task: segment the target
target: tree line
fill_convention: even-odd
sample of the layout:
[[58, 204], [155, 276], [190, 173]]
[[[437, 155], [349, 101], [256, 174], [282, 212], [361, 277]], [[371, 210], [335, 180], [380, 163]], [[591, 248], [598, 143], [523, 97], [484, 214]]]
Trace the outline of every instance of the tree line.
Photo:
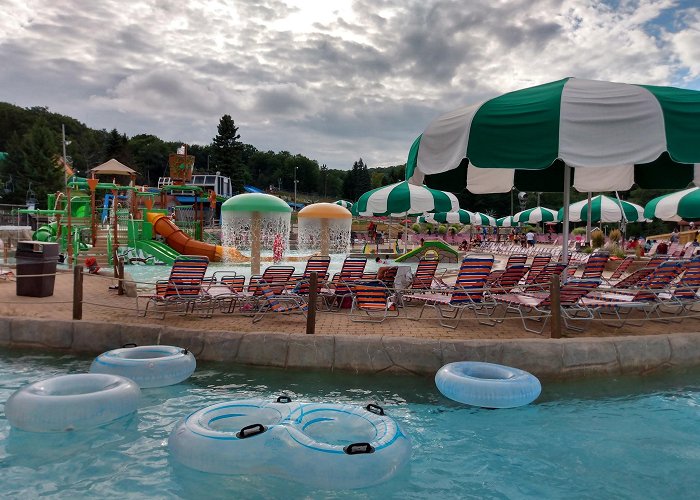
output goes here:
[[[24, 204], [31, 194], [37, 199], [41, 208], [45, 208], [46, 195], [62, 189], [66, 179], [60, 163], [62, 153], [62, 125], [65, 126], [67, 159], [77, 176], [87, 176], [90, 169], [113, 158], [136, 170], [138, 184], [155, 186], [159, 177], [168, 177], [168, 157], [184, 143], [180, 141], [165, 141], [152, 134], [140, 134], [129, 137], [115, 129], [110, 131], [93, 129], [73, 118], [49, 111], [46, 107], [24, 108], [6, 103], [0, 103], [0, 152], [7, 153], [0, 158], [0, 204]], [[404, 180], [404, 165], [370, 169], [361, 158], [350, 165], [348, 170], [332, 169], [306, 156], [285, 151], [263, 151], [241, 141], [237, 126], [230, 115], [223, 115], [218, 123], [217, 134], [209, 145], [187, 144], [187, 153], [195, 156], [195, 173], [219, 173], [231, 177], [234, 192], [242, 192], [244, 185], [249, 184], [264, 190], [293, 192], [296, 177], [298, 192], [315, 201], [345, 199], [353, 201], [366, 190]]]
[[[65, 125], [67, 143], [66, 152], [70, 163], [79, 176], [86, 176], [89, 169], [113, 158], [138, 171], [138, 184], [156, 185], [158, 178], [168, 175], [168, 156], [184, 143], [180, 141], [165, 141], [152, 134], [140, 134], [130, 137], [115, 130], [95, 130], [71, 117], [51, 112], [45, 107], [22, 108], [8, 103], [0, 103], [0, 152], [8, 153], [0, 160], [0, 203], [25, 203], [30, 194], [36, 197], [41, 208], [45, 208], [46, 194], [60, 190], [65, 183], [64, 175], [56, 160], [62, 155], [61, 126]], [[235, 192], [241, 192], [244, 184], [251, 184], [262, 189], [288, 193], [293, 191], [295, 178], [300, 199], [311, 201], [344, 199], [354, 201], [367, 190], [405, 180], [405, 165], [369, 168], [360, 157], [347, 170], [331, 169], [315, 160], [286, 151], [263, 151], [241, 141], [237, 126], [230, 115], [223, 115], [219, 121], [216, 135], [208, 145], [187, 144], [187, 153], [195, 156], [195, 172], [218, 172], [231, 177]], [[457, 196], [462, 208], [498, 216], [508, 215], [521, 209], [515, 191], [503, 194], [473, 195], [460, 185], [448, 186]], [[524, 208], [536, 207], [539, 198], [541, 206], [557, 209], [562, 206], [563, 196], [559, 193], [530, 193]], [[619, 193], [622, 198], [643, 205], [654, 197], [670, 192], [666, 190], [645, 190], [634, 188], [630, 191]], [[670, 225], [656, 221], [646, 225], [631, 224], [628, 234], [662, 232]], [[585, 198], [586, 194], [572, 190], [572, 202]]]

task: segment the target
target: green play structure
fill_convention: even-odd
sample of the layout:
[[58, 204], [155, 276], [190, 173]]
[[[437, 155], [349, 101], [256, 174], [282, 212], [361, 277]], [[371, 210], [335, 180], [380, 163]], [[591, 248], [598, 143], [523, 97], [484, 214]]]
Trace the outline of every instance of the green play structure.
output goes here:
[[458, 262], [458, 252], [446, 244], [440, 241], [427, 241], [421, 246], [394, 259], [397, 262], [416, 262], [425, 257], [431, 257], [436, 258], [442, 262]]

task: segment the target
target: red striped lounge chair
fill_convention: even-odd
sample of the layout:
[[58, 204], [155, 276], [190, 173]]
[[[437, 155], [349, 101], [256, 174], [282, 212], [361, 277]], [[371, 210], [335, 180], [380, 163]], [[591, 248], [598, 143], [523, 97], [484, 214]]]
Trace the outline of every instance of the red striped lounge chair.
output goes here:
[[623, 275], [629, 268], [635, 260], [635, 256], [626, 256], [620, 263], [610, 276], [609, 280], [616, 280], [620, 279]]
[[262, 276], [251, 276], [248, 287], [248, 293], [259, 298], [262, 294], [261, 288], [257, 286], [259, 282], [263, 281], [271, 288], [272, 288], [275, 294], [281, 294], [290, 282], [291, 277], [295, 269], [293, 266], [269, 266], [264, 271]]
[[652, 319], [651, 315], [656, 312], [660, 302], [658, 295], [669, 291], [672, 282], [682, 270], [682, 263], [678, 261], [669, 261], [661, 264], [642, 282], [638, 284], [637, 290], [614, 289], [597, 291], [582, 299], [582, 305], [588, 308], [602, 319], [604, 315], [614, 317], [612, 322], [605, 323], [611, 326], [619, 328], [625, 325], [631, 314], [636, 311], [643, 312], [647, 319]]
[[253, 317], [253, 323], [260, 321], [269, 313], [278, 314], [301, 314], [305, 317], [308, 310], [308, 306], [305, 300], [299, 295], [289, 293], [281, 294], [277, 294], [273, 288], [268, 283], [263, 280], [259, 280], [256, 286], [260, 289], [262, 297], [259, 300], [256, 311]]
[[422, 290], [428, 290], [432, 288], [436, 270], [440, 260], [434, 259], [421, 259], [419, 262], [411, 283], [409, 287], [409, 291]]
[[498, 277], [487, 286], [491, 294], [500, 293], [507, 293], [517, 286], [528, 271], [528, 267], [519, 263], [518, 265], [513, 265], [502, 271]]
[[328, 309], [332, 311], [340, 308], [344, 297], [352, 293], [352, 285], [356, 282], [362, 279], [367, 261], [366, 258], [347, 257], [344, 261], [340, 272], [335, 274], [330, 282], [321, 291], [324, 301]]
[[539, 272], [541, 272], [544, 267], [551, 262], [552, 256], [545, 254], [537, 254], [533, 259], [528, 271], [527, 278], [525, 283], [530, 284], [534, 282], [534, 280]]
[[483, 319], [479, 317], [492, 317], [496, 304], [486, 289], [486, 281], [493, 265], [493, 258], [467, 257], [462, 261], [454, 288], [451, 289], [451, 293], [419, 293], [403, 297], [422, 302], [422, 306], [418, 316], [412, 319], [417, 320], [421, 318], [426, 306], [430, 305], [434, 307], [440, 318], [440, 324], [444, 327], [455, 329], [462, 317], [465, 310], [472, 310], [479, 323], [493, 326], [496, 321]]
[[[517, 313], [520, 317], [525, 330], [533, 333], [542, 334], [551, 315], [551, 292], [537, 292], [531, 294], [520, 293], [498, 294], [493, 296], [495, 301], [506, 306], [506, 313], [511, 312]], [[565, 328], [573, 330], [582, 330], [578, 327], [574, 327], [569, 322], [573, 320], [589, 320], [593, 318], [592, 310], [581, 305], [582, 298], [599, 285], [599, 280], [571, 279], [560, 287], [560, 308], [564, 322]], [[562, 272], [565, 268], [560, 263]], [[539, 328], [534, 328], [534, 325], [539, 325]]]
[[239, 301], [245, 301], [250, 297], [245, 292], [245, 276], [241, 275], [224, 275], [217, 281], [213, 283], [204, 290], [218, 305], [221, 312], [226, 313], [232, 313]]
[[203, 256], [187, 256], [183, 255], [175, 260], [168, 279], [156, 282], [155, 293], [136, 296], [137, 315], [139, 312], [139, 299], [147, 299], [143, 313], [144, 318], [148, 313], [149, 306], [159, 307], [163, 309], [162, 318], [164, 319], [167, 307], [175, 305], [183, 315], [194, 310], [197, 304], [208, 300], [203, 292], [203, 279], [208, 267], [209, 259]]
[[350, 313], [350, 317], [351, 321], [360, 322], [383, 322], [388, 316], [399, 316], [399, 309], [390, 290], [386, 287], [382, 281], [376, 280], [368, 282], [358, 282], [352, 289], [353, 300]]
[[330, 257], [326, 256], [319, 256], [317, 257], [313, 257], [308, 260], [303, 274], [298, 276], [292, 276], [291, 279], [293, 286], [292, 292], [302, 295], [308, 295], [310, 290], [310, 279], [312, 271], [317, 273], [318, 292], [320, 292], [324, 284], [328, 277], [328, 270], [330, 263]]
[[515, 265], [525, 265], [528, 258], [528, 254], [518, 253], [510, 255], [503, 270], [495, 270], [491, 272], [487, 280], [487, 283], [491, 283], [497, 280], [505, 271], [507, 269]]
[[595, 252], [590, 255], [584, 266], [580, 279], [601, 279], [607, 262], [608, 262], [610, 256], [609, 252]]
[[697, 305], [699, 302], [698, 294], [700, 290], [700, 258], [695, 258], [686, 264], [681, 278], [671, 291], [659, 293], [657, 297], [660, 303], [658, 311], [660, 317], [663, 312], [676, 317], [667, 318], [676, 321], [680, 321], [683, 317], [677, 317], [685, 311], [690, 311], [691, 307]]

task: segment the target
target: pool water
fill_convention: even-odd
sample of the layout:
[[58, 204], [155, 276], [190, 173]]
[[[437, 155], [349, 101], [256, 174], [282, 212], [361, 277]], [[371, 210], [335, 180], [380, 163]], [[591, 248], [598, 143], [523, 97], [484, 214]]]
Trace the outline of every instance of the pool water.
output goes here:
[[[510, 410], [485, 410], [454, 403], [441, 396], [430, 379], [384, 375], [369, 376], [307, 371], [268, 370], [202, 362], [193, 376], [185, 383], [165, 388], [144, 389], [138, 413], [94, 430], [66, 433], [36, 434], [10, 429], [3, 412], [0, 418], [0, 496], [15, 498], [55, 497], [62, 498], [112, 497], [117, 498], [411, 498], [695, 498], [700, 487], [700, 370], [642, 378], [614, 378], [575, 383], [544, 383], [541, 397], [532, 405]], [[387, 483], [361, 490], [324, 491], [268, 476], [222, 476], [189, 470], [170, 459], [166, 440], [175, 423], [193, 410], [218, 402], [249, 397], [275, 397], [283, 393], [299, 400], [382, 405], [387, 413], [397, 419], [414, 444], [410, 466]], [[91, 359], [22, 351], [0, 354], [0, 407], [21, 386], [55, 375], [88, 371]]]

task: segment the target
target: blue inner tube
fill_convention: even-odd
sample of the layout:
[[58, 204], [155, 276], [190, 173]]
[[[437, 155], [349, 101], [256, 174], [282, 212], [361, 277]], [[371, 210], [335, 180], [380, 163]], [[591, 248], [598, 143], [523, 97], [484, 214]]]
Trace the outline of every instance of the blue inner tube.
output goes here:
[[5, 405], [5, 414], [12, 427], [30, 432], [55, 432], [76, 430], [96, 427], [129, 414], [137, 410], [140, 398], [140, 390], [134, 381], [119, 376], [104, 374], [72, 374], [54, 377], [27, 385], [11, 395]]
[[364, 407], [351, 405], [316, 403], [297, 403], [287, 399], [274, 401], [258, 399], [249, 399], [216, 404], [196, 411], [177, 424], [169, 437], [169, 447], [173, 456], [184, 465], [201, 471], [226, 474], [264, 474], [292, 480], [321, 488], [358, 488], [380, 483], [389, 479], [404, 467], [410, 458], [412, 444], [396, 422], [375, 405]]
[[447, 364], [438, 371], [435, 377], [436, 386], [441, 393], [448, 398], [466, 404], [487, 408], [511, 408], [526, 405], [535, 400], [541, 392], [541, 383], [534, 375], [520, 369], [492, 363], [466, 361]]
[[102, 373], [118, 375], [132, 379], [142, 388], [162, 387], [179, 383], [190, 377], [196, 368], [196, 361], [192, 353], [180, 347], [161, 345], [151, 345], [116, 349], [99, 355], [93, 362], [90, 368], [90, 373]]

